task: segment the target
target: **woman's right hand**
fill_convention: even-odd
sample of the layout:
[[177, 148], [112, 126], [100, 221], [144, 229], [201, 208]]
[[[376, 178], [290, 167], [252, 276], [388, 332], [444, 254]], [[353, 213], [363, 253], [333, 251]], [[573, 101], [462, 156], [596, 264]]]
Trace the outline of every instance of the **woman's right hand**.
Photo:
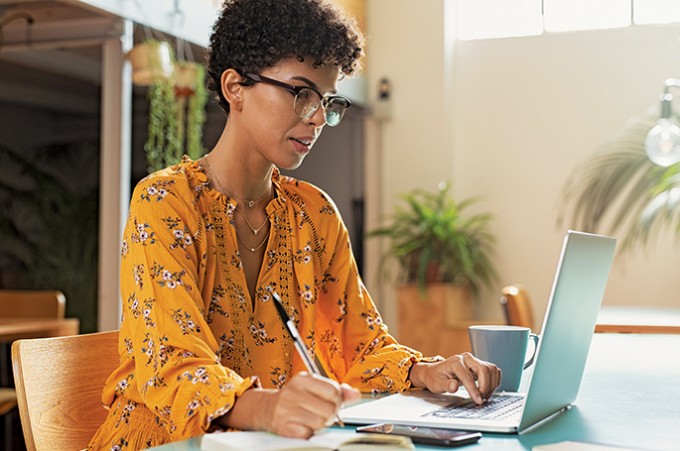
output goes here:
[[312, 375], [304, 372], [296, 375], [274, 396], [268, 410], [270, 416], [267, 430], [283, 436], [292, 437], [309, 437], [316, 431], [332, 424], [340, 408], [345, 401], [352, 401], [360, 397], [360, 393], [346, 384], [340, 384], [328, 378]]
[[222, 418], [224, 425], [241, 429], [252, 429], [265, 430], [287, 437], [308, 438], [316, 431], [332, 424], [342, 404], [359, 399], [360, 395], [359, 391], [345, 384], [340, 384], [330, 379], [302, 372], [296, 375], [280, 390], [260, 389], [249, 389], [239, 397], [229, 413]]

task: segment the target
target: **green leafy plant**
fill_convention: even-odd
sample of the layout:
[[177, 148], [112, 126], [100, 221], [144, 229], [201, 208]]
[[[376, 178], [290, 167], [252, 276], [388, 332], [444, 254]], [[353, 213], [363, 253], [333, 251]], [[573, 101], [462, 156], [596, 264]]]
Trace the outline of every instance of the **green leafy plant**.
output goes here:
[[97, 313], [98, 222], [98, 179], [96, 175], [89, 180], [83, 174], [98, 174], [98, 143], [78, 145], [69, 143], [52, 145], [36, 154], [35, 158], [28, 159], [25, 154], [0, 145], [0, 271], [4, 288], [31, 289], [60, 289], [66, 296], [66, 316], [79, 318], [82, 332], [96, 331]]
[[465, 210], [477, 200], [469, 199], [457, 203], [448, 195], [449, 185], [441, 181], [435, 193], [416, 189], [402, 196], [407, 207], [398, 206], [391, 218], [391, 223], [384, 227], [371, 231], [368, 236], [389, 238], [389, 246], [383, 258], [383, 265], [390, 260], [397, 262], [400, 270], [400, 279], [406, 283], [417, 283], [423, 293], [427, 283], [440, 282], [469, 285], [473, 293], [477, 295], [481, 288], [490, 286], [496, 279], [496, 271], [490, 257], [495, 239], [488, 229], [493, 216], [487, 213], [464, 216]]
[[150, 39], [133, 49], [130, 53], [132, 62], [139, 70], [133, 74], [133, 81], [136, 77], [141, 83], [149, 85], [147, 96], [149, 108], [148, 117], [147, 139], [144, 146], [149, 173], [179, 162], [185, 152], [195, 161], [206, 152], [202, 145], [203, 127], [206, 115], [205, 110], [208, 94], [205, 82], [205, 68], [198, 63], [186, 61], [176, 61], [173, 53], [166, 42]]
[[178, 162], [182, 155], [182, 144], [179, 134], [179, 109], [172, 80], [159, 79], [150, 84], [147, 96], [149, 105], [148, 124], [148, 136], [144, 147], [146, 154], [149, 173]]
[[203, 128], [206, 118], [205, 110], [208, 97], [208, 92], [205, 80], [205, 69], [202, 65], [195, 63], [189, 63], [195, 68], [195, 79], [193, 82], [193, 93], [189, 96], [186, 114], [186, 120], [184, 121], [186, 132], [186, 153], [191, 159], [196, 160], [205, 153], [205, 149], [202, 144]]
[[563, 191], [563, 208], [558, 220], [560, 224], [565, 222], [580, 230], [613, 234], [621, 233], [623, 237], [622, 249], [629, 250], [637, 245], [644, 245], [660, 230], [667, 227], [680, 235], [680, 163], [666, 168], [655, 165], [647, 158], [644, 148], [644, 139], [658, 117], [658, 111], [650, 111], [633, 119], [612, 139], [598, 148], [596, 153], [577, 167], [565, 184]]

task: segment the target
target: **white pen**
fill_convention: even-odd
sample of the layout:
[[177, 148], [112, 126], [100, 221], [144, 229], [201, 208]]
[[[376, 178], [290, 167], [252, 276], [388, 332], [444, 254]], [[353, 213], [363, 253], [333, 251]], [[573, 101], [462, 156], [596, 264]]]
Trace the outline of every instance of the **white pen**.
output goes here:
[[[295, 348], [302, 359], [307, 369], [310, 374], [322, 375], [301, 338], [301, 337], [297, 328], [286, 312], [281, 299], [279, 295], [275, 291], [272, 295], [275, 301], [274, 303], [280, 317], [293, 339]], [[340, 418], [336, 415], [336, 423], [344, 427], [344, 424]]]

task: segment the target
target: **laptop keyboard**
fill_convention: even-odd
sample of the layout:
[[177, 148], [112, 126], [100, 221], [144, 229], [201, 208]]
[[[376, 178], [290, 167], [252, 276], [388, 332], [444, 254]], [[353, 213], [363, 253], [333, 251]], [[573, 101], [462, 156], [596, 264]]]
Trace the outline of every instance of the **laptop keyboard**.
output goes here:
[[446, 406], [424, 414], [425, 417], [449, 418], [480, 419], [498, 420], [507, 418], [521, 411], [524, 404], [525, 396], [513, 394], [499, 394], [493, 396], [484, 404], [480, 406], [471, 401], [461, 405], [454, 405]]

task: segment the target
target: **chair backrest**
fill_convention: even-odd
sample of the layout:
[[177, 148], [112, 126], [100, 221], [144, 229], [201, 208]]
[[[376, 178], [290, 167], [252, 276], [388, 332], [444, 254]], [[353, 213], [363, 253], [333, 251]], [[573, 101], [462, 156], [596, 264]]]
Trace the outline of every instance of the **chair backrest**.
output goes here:
[[21, 422], [28, 451], [76, 450], [85, 448], [97, 429], [103, 422], [107, 412], [101, 403], [102, 390], [106, 379], [119, 364], [118, 343], [118, 331], [112, 331], [63, 337], [16, 340], [12, 346], [12, 358]]
[[512, 284], [502, 288], [500, 302], [503, 308], [507, 324], [510, 325], [534, 328], [534, 322], [531, 301], [525, 288], [520, 284]]
[[36, 290], [38, 291], [20, 290], [0, 290], [0, 317], [13, 318], [35, 317], [56, 318], [64, 318], [65, 312], [65, 295], [60, 291]]
[[17, 405], [17, 398], [15, 390], [11, 388], [2, 387], [0, 390], [0, 416], [4, 415]]

